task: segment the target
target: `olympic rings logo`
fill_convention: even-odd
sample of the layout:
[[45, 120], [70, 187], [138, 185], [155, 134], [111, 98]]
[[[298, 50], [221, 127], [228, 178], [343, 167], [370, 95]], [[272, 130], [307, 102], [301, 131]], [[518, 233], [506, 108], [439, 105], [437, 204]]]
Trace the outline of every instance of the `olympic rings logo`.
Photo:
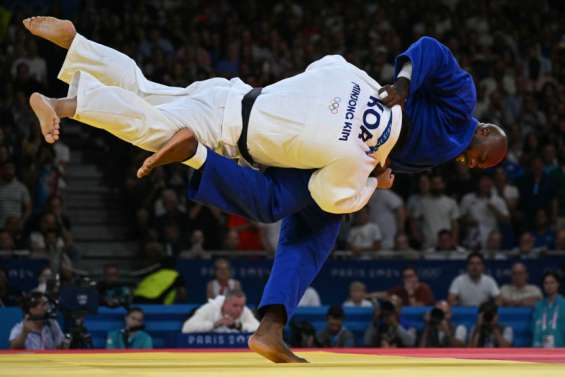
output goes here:
[[339, 105], [341, 101], [341, 98], [339, 97], [334, 97], [331, 101], [328, 107], [329, 107], [330, 112], [333, 114], [337, 114], [339, 110]]

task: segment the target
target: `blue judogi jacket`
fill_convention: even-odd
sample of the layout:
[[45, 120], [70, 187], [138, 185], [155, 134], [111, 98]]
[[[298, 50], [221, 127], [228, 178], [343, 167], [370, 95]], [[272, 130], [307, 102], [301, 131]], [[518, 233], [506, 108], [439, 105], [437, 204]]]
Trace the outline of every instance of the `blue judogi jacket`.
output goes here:
[[396, 58], [395, 69], [397, 75], [405, 62], [409, 60], [413, 67], [408, 96], [403, 115], [411, 125], [405, 141], [401, 147], [394, 150], [390, 156], [392, 170], [398, 173], [415, 173], [430, 169], [435, 166], [448, 161], [458, 156], [470, 145], [478, 121], [472, 115], [476, 105], [476, 89], [471, 75], [460, 67], [450, 50], [436, 39], [429, 37], [422, 37]]

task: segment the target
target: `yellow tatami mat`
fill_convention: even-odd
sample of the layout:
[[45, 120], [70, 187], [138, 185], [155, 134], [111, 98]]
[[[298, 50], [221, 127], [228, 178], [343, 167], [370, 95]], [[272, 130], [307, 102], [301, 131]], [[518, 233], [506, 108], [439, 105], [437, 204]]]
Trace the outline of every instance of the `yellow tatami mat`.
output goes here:
[[298, 376], [321, 377], [348, 377], [352, 376], [391, 377], [403, 376], [410, 377], [464, 377], [514, 377], [525, 376], [548, 377], [565, 377], [565, 364], [554, 364], [508, 361], [474, 360], [394, 356], [360, 355], [326, 352], [298, 352], [301, 356], [305, 357], [312, 363], [301, 365], [276, 365], [251, 352], [146, 352], [124, 353], [6, 353], [0, 354], [0, 377], [90, 377], [101, 376], [124, 377], [177, 377], [204, 376], [223, 377], [294, 377]]

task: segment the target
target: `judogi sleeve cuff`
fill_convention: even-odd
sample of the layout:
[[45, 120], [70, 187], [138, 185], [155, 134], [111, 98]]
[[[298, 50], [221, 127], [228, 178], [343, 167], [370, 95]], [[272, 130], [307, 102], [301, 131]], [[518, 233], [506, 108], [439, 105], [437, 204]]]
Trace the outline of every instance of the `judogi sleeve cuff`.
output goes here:
[[203, 145], [200, 142], [197, 147], [197, 149], [194, 155], [189, 159], [183, 162], [183, 164], [187, 165], [195, 169], [199, 169], [202, 167], [205, 162], [207, 158], [207, 148]]
[[407, 61], [407, 62], [403, 64], [402, 68], [399, 73], [398, 72], [397, 78], [403, 77], [409, 80], [411, 80], [412, 75], [412, 71], [413, 67], [411, 62], [409, 61]]

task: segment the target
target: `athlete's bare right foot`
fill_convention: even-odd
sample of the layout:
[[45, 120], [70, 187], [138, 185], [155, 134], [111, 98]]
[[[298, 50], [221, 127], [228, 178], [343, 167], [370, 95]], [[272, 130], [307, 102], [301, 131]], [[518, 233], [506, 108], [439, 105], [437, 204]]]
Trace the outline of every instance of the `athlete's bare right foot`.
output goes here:
[[272, 331], [274, 332], [262, 333], [257, 332], [248, 339], [248, 347], [255, 352], [275, 363], [308, 363], [307, 360], [296, 355], [289, 349], [282, 339], [282, 334], [278, 334], [278, 332]]
[[55, 143], [59, 138], [59, 125], [60, 119], [51, 100], [37, 92], [36, 92], [31, 95], [29, 102], [31, 107], [38, 119], [40, 123], [42, 133], [47, 143]]
[[54, 17], [49, 17], [40, 16], [23, 19], [23, 24], [31, 33], [66, 49], [69, 48], [76, 34], [76, 30], [73, 23], [71, 21], [58, 19]]

